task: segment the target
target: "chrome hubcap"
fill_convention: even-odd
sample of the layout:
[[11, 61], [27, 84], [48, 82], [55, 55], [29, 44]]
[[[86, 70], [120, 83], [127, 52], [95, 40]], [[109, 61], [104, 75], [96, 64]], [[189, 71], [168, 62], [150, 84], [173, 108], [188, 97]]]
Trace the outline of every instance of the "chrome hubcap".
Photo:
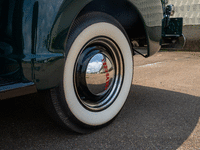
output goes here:
[[106, 54], [99, 53], [95, 55], [94, 55], [90, 61], [89, 62], [86, 71], [86, 83], [88, 88], [91, 93], [95, 95], [99, 95], [104, 93], [109, 90], [113, 82], [113, 78], [115, 74], [114, 65], [113, 67], [113, 62], [111, 62], [111, 58], [109, 59], [107, 55], [106, 57]]
[[74, 86], [77, 97], [82, 105], [86, 108], [92, 111], [101, 111], [110, 106], [115, 100], [121, 88], [123, 81], [123, 60], [120, 51], [118, 47], [111, 39], [104, 37], [96, 37], [87, 43], [82, 49], [79, 54], [77, 58], [76, 63], [74, 70]]

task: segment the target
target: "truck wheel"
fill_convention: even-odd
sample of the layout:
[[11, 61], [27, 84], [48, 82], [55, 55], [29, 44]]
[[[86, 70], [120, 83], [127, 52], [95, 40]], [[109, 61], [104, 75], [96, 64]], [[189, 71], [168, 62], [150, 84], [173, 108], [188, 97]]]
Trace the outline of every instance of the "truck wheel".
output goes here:
[[66, 57], [63, 76], [63, 80], [58, 88], [50, 89], [52, 109], [53, 115], [62, 125], [67, 126], [73, 130], [80, 133], [86, 133], [103, 126], [111, 122], [121, 110], [125, 102], [129, 92], [132, 81], [133, 69], [133, 56], [128, 38], [122, 26], [112, 17], [103, 13], [91, 13], [80, 17], [75, 21], [66, 44]]

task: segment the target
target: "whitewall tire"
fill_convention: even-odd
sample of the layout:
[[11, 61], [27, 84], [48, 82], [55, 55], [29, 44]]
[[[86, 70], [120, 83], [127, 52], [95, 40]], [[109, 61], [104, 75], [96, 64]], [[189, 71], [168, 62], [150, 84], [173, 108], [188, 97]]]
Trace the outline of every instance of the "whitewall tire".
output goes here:
[[66, 44], [66, 59], [64, 67], [63, 80], [60, 86], [51, 90], [52, 104], [54, 116], [62, 125], [67, 126], [76, 132], [85, 133], [109, 123], [115, 118], [122, 108], [128, 95], [132, 81], [133, 69], [133, 56], [128, 38], [122, 26], [112, 17], [103, 13], [91, 13], [78, 18], [72, 28]]

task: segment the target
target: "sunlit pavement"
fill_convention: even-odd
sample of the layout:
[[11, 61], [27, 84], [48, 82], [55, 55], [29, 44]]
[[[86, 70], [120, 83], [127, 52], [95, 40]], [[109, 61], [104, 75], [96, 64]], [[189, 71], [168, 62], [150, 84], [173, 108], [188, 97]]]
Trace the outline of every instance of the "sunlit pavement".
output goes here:
[[[191, 119], [195, 120], [195, 123], [186, 119], [184, 116], [181, 116], [184, 124], [187, 126], [187, 124], [194, 124], [194, 128], [185, 140], [177, 149], [182, 150], [184, 149], [187, 150], [191, 149], [192, 150], [200, 149], [200, 113], [199, 109], [200, 101], [200, 52], [160, 52], [151, 58], [145, 59], [138, 56], [135, 57], [135, 73], [133, 83], [135, 85], [139, 85], [156, 88], [176, 92], [193, 96], [196, 96], [197, 98], [196, 106], [192, 106], [193, 102], [194, 102], [192, 97], [188, 99], [184, 96], [180, 97], [179, 100], [187, 104], [189, 108], [189, 110], [186, 106], [185, 111], [182, 105], [186, 105], [184, 104], [179, 104], [181, 105], [174, 110], [171, 111], [177, 111], [177, 109], [183, 109], [183, 113], [187, 112], [191, 115]], [[175, 103], [179, 101], [176, 99], [167, 99]], [[181, 136], [177, 132], [177, 137], [181, 138]], [[183, 101], [184, 99], [187, 101]], [[179, 126], [182, 127], [183, 125]]]
[[85, 135], [81, 135], [62, 128], [55, 123], [48, 115], [44, 109], [42, 103], [43, 97], [36, 94], [21, 97], [2, 101], [0, 101], [0, 149], [53, 149], [78, 149], [82, 150], [103, 149], [125, 149], [152, 150], [160, 149], [196, 150], [200, 149], [200, 53], [188, 52], [160, 52], [149, 58], [144, 58], [138, 55], [134, 56], [134, 74], [133, 83], [126, 103], [119, 115], [110, 125], [95, 132]]

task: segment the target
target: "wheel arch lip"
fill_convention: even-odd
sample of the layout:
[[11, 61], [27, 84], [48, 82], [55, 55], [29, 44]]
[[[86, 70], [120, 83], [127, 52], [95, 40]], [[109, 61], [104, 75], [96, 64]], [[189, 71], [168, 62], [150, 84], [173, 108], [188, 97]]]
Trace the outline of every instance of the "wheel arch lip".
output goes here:
[[[45, 33], [46, 43], [46, 47], [41, 48], [37, 45], [36, 55], [43, 57], [43, 54], [62, 54], [64, 57], [65, 44], [67, 43], [70, 31], [73, 24], [79, 14], [80, 14], [81, 10], [89, 4], [97, 0], [76, 0], [71, 1], [65, 0], [60, 0], [60, 4], [59, 9], [55, 12], [56, 14], [52, 23], [51, 28], [48, 33], [49, 34]], [[149, 0], [146, 0], [141, 3], [139, 0], [126, 0], [126, 2], [130, 4], [137, 9], [143, 21], [146, 32], [146, 36], [148, 41], [148, 53], [147, 57], [152, 55], [157, 52], [160, 48], [161, 28], [162, 12], [162, 8], [161, 4], [159, 0], [157, 0], [155, 5], [151, 6], [156, 8], [154, 12], [151, 13], [149, 8], [149, 4], [153, 4], [153, 0], [151, 3], [148, 3]], [[25, 59], [29, 57], [28, 55], [32, 55], [29, 50], [25, 48], [26, 50], [25, 56], [26, 58], [22, 60], [22, 66], [27, 63], [30, 64], [29, 67], [24, 69], [24, 74], [26, 78], [35, 82], [38, 89], [46, 89], [54, 87], [60, 83], [49, 84], [48, 85], [42, 85], [41, 80], [46, 80], [47, 83], [52, 80], [47, 73], [42, 72], [41, 69], [37, 70], [37, 68], [43, 68], [44, 71], [46, 67], [51, 64], [47, 60], [46, 63], [40, 61], [34, 60], [35, 63], [33, 65], [31, 60], [36, 58], [32, 58], [28, 60]], [[160, 23], [153, 20], [154, 16], [152, 14], [158, 14], [160, 19]], [[155, 35], [151, 34], [160, 29], [160, 34]], [[58, 72], [62, 73], [63, 69], [59, 68]], [[60, 60], [61, 65], [65, 63]], [[48, 19], [44, 18], [44, 21], [48, 21]], [[51, 1], [52, 5], [57, 2], [52, 2]], [[148, 11], [144, 10], [148, 7]], [[40, 17], [40, 9], [38, 16]], [[150, 14], [146, 16], [144, 15], [150, 13]], [[42, 38], [41, 36], [36, 39]], [[39, 3], [43, 0], [39, 0]], [[25, 29], [25, 23], [23, 23]], [[23, 32], [24, 36], [25, 38], [25, 34]], [[37, 64], [37, 67], [34, 65]], [[39, 31], [39, 27], [37, 30]], [[33, 74], [32, 76], [29, 74]], [[42, 59], [45, 60], [46, 58]], [[27, 25], [30, 23], [26, 24]], [[26, 41], [25, 44], [26, 46]]]
[[[162, 6], [160, 0], [153, 1], [147, 0], [140, 2], [140, 0], [125, 0], [125, 3], [126, 1], [128, 5], [130, 5], [136, 10], [139, 15], [141, 20], [142, 20], [146, 35], [146, 38], [148, 43], [148, 47], [147, 49], [148, 53], [146, 57], [148, 57], [156, 53], [160, 48], [162, 24], [162, 20], [163, 16]], [[50, 46], [50, 51], [53, 52], [59, 51], [59, 48], [54, 47], [54, 45], [59, 45], [63, 47], [62, 49], [63, 51], [65, 47], [72, 27], [75, 21], [80, 14], [82, 10], [90, 4], [94, 2], [97, 2], [97, 0], [79, 0], [73, 1], [69, 3], [69, 2], [65, 0], [61, 6], [59, 12], [58, 10], [57, 16], [51, 31], [50, 35], [51, 39], [49, 44]], [[64, 41], [60, 42], [59, 38], [64, 36], [65, 37]], [[61, 22], [62, 20], [66, 20], [65, 19], [66, 14], [68, 16], [67, 21]], [[74, 11], [70, 11], [72, 7]], [[58, 30], [59, 34], [55, 34]], [[106, 1], [106, 2], [110, 2], [111, 0], [110, 1]], [[78, 3], [79, 5], [76, 4]]]

